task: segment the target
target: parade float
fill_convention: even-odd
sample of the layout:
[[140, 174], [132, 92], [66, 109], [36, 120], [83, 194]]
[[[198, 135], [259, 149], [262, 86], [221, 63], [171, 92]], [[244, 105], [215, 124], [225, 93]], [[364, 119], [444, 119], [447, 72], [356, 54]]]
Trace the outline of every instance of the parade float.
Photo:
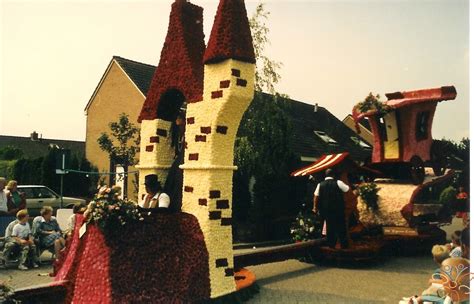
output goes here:
[[341, 153], [333, 155], [324, 155], [312, 164], [293, 172], [292, 176], [298, 177], [319, 174], [319, 180], [323, 179], [322, 171], [331, 168], [337, 171], [340, 179], [350, 186], [352, 191], [344, 194], [346, 206], [346, 221], [349, 233], [353, 240], [352, 247], [347, 250], [335, 251], [324, 247], [321, 251], [325, 260], [336, 257], [341, 260], [358, 260], [376, 258], [386, 248], [389, 253], [399, 253], [406, 254], [428, 251], [433, 244], [445, 242], [446, 234], [437, 227], [441, 222], [450, 221], [449, 210], [439, 202], [441, 191], [451, 184], [455, 171], [447, 169], [446, 157], [440, 147], [433, 142], [431, 131], [434, 114], [438, 102], [455, 99], [457, 90], [452, 86], [437, 88], [385, 94], [388, 100], [383, 102], [371, 94], [363, 101], [357, 104], [352, 111], [357, 130], [362, 119], [368, 119], [374, 139], [372, 157], [362, 166], [355, 164], [348, 153]]
[[[184, 110], [186, 124], [183, 157], [178, 166], [182, 171], [182, 200], [179, 213], [162, 210], [140, 210], [129, 202], [115, 200], [109, 196], [96, 198], [93, 208], [104, 207], [97, 218], [89, 214], [77, 217], [74, 232], [65, 252], [55, 265], [55, 281], [51, 284], [17, 291], [16, 298], [22, 300], [37, 299], [41, 302], [92, 303], [181, 303], [225, 300], [254, 286], [256, 278], [245, 266], [284, 260], [307, 255], [347, 257], [363, 260], [373, 258], [374, 246], [352, 246], [357, 250], [322, 250], [322, 239], [241, 254], [234, 256], [232, 240], [232, 186], [234, 143], [240, 121], [254, 94], [255, 58], [244, 0], [220, 0], [207, 47], [204, 43], [203, 24], [203, 9], [185, 0], [176, 0], [172, 5], [168, 32], [154, 76], [140, 115], [141, 133], [139, 172], [140, 179], [139, 199], [145, 195], [144, 177], [154, 173], [164, 185], [178, 158], [173, 150], [171, 128], [178, 114]], [[363, 174], [374, 180], [379, 190], [378, 209], [367, 208], [353, 192], [346, 194], [347, 205], [346, 216], [355, 216], [362, 226], [369, 227], [375, 223], [380, 226], [411, 228], [420, 210], [413, 207], [426, 189], [450, 177], [450, 172], [436, 166], [439, 155], [432, 151], [431, 124], [437, 102], [456, 98], [454, 86], [438, 89], [389, 94], [384, 113], [370, 108], [366, 111], [357, 106], [353, 111], [356, 121], [368, 117], [374, 133], [374, 148], [370, 166], [361, 166], [352, 161], [347, 153], [323, 156], [310, 167], [294, 172], [294, 176], [316, 173], [330, 167], [338, 168], [344, 180], [351, 184], [350, 175]], [[425, 175], [424, 165], [431, 161], [438, 176]], [[115, 224], [103, 224], [102, 215], [114, 213]], [[417, 185], [400, 181], [408, 175]], [[394, 168], [401, 168], [396, 176], [390, 175]], [[377, 176], [389, 179], [378, 183]], [[375, 252], [383, 247], [377, 242]]]
[[[182, 200], [179, 213], [159, 209], [139, 212], [126, 202], [116, 201], [94, 202], [92, 206], [107, 206], [98, 212], [97, 220], [91, 220], [92, 211], [83, 219], [76, 222], [75, 233], [65, 255], [56, 266], [55, 284], [31, 291], [23, 291], [18, 294], [19, 299], [27, 299], [35, 292], [55, 301], [63, 295], [66, 303], [184, 303], [209, 301], [229, 296], [252, 286], [255, 281], [253, 274], [241, 267], [235, 270], [232, 237], [232, 175], [237, 168], [233, 163], [234, 142], [241, 117], [253, 98], [255, 73], [255, 56], [244, 0], [220, 0], [207, 46], [204, 45], [203, 22], [203, 9], [185, 0], [176, 0], [172, 5], [168, 32], [157, 67], [139, 117], [141, 124], [140, 160], [138, 166], [140, 178], [139, 198], [145, 194], [145, 175], [156, 174], [163, 185], [172, 170], [178, 176], [181, 168]], [[183, 163], [174, 164], [178, 158], [172, 147], [172, 126], [179, 113], [184, 111], [186, 124]], [[130, 211], [115, 217], [124, 223], [113, 227], [98, 225], [103, 214], [116, 214], [122, 210]], [[54, 294], [42, 291], [63, 288]]]

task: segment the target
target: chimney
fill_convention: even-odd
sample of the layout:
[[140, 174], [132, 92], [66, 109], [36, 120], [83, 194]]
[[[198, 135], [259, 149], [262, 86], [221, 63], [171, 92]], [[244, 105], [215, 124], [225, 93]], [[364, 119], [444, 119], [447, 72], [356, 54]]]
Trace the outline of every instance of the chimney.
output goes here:
[[314, 108], [314, 112], [315, 114], [318, 110], [318, 103], [315, 103]]
[[34, 131], [30, 134], [30, 137], [31, 141], [38, 141], [38, 133]]

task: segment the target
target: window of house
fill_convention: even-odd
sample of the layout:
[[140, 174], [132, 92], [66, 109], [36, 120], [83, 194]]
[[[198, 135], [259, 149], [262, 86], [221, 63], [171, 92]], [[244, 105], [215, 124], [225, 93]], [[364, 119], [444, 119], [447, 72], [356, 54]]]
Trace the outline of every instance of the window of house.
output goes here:
[[355, 136], [351, 136], [351, 140], [356, 144], [365, 149], [369, 149], [372, 147], [366, 143], [359, 138]]
[[416, 122], [416, 137], [417, 141], [424, 140], [428, 138], [428, 124], [429, 114], [428, 110], [423, 112], [419, 112], [417, 115]]
[[329, 144], [337, 145], [338, 144], [337, 141], [332, 138], [325, 133], [326, 132], [320, 131], [314, 131], [314, 132], [318, 137], [324, 141]]

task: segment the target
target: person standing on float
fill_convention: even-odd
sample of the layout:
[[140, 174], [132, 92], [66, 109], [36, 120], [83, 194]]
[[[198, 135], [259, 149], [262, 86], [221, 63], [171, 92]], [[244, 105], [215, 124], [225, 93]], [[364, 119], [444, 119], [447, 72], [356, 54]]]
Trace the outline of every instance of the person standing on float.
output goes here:
[[327, 241], [329, 247], [334, 248], [337, 242], [338, 238], [342, 248], [348, 248], [349, 244], [348, 243], [347, 230], [345, 220], [345, 204], [343, 194], [351, 189], [344, 182], [335, 179], [335, 175], [332, 169], [327, 169], [325, 173], [326, 177], [324, 181], [318, 184], [314, 193], [314, 204], [313, 213], [318, 211], [326, 223]]

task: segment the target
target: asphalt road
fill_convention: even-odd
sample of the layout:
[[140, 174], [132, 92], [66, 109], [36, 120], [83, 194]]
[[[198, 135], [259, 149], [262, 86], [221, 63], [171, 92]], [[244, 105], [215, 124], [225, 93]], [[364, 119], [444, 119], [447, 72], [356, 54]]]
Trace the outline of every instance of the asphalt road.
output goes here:
[[[305, 263], [295, 260], [248, 267], [256, 275], [260, 290], [248, 303], [347, 303], [355, 304], [361, 303], [397, 303], [403, 297], [421, 293], [427, 286], [427, 282], [432, 272], [436, 267], [430, 256], [420, 257], [394, 257], [374, 265], [364, 266], [353, 265], [345, 268], [340, 268], [328, 266], [322, 266]], [[0, 269], [0, 280], [12, 276], [12, 285], [16, 288], [51, 282], [53, 278], [44, 275], [51, 271], [51, 265], [43, 265], [38, 269], [23, 271], [12, 269]], [[48, 259], [47, 255], [44, 259]]]

